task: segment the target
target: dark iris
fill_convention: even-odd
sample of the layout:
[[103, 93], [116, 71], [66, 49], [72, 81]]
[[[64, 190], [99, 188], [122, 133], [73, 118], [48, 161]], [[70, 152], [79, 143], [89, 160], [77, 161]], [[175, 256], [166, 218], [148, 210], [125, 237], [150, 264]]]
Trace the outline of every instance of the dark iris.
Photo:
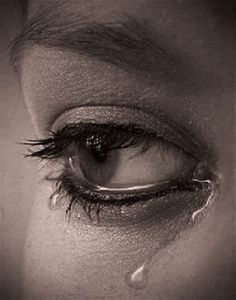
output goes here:
[[102, 147], [102, 143], [100, 138], [96, 136], [91, 136], [93, 137], [87, 138], [86, 145], [95, 160], [99, 163], [103, 163], [107, 158], [107, 154], [108, 152]]
[[100, 150], [95, 148], [91, 148], [90, 150], [92, 155], [93, 155], [93, 158], [99, 163], [103, 163], [107, 158], [107, 153], [105, 152], [100, 151]]

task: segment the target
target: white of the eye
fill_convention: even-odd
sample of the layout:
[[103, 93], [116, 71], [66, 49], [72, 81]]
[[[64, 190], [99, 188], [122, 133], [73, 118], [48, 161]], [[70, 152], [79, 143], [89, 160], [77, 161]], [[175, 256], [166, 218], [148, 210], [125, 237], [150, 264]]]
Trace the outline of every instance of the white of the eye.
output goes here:
[[92, 191], [97, 192], [119, 193], [120, 192], [140, 192], [144, 191], [148, 189], [155, 189], [168, 183], [170, 182], [168, 181], [159, 182], [158, 184], [155, 183], [143, 185], [132, 185], [129, 187], [112, 188], [98, 185], [95, 185], [88, 181], [84, 176], [80, 168], [74, 168], [72, 156], [69, 159], [69, 164], [71, 168], [74, 172], [83, 182], [85, 186], [89, 187]]

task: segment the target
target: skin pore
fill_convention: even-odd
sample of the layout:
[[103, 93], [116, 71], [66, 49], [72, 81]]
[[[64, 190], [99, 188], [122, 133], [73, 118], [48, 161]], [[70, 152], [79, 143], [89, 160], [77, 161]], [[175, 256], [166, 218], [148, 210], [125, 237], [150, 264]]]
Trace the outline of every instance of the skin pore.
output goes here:
[[[232, 249], [233, 233], [232, 227], [233, 183], [233, 145], [232, 141], [233, 121], [233, 63], [233, 27], [231, 21], [220, 15], [212, 1], [175, 1], [121, 0], [117, 1], [51, 0], [45, 5], [44, 1], [30, 0], [28, 18], [33, 18], [41, 13], [43, 25], [32, 35], [28, 35], [19, 51], [18, 69], [25, 100], [39, 137], [45, 137], [57, 118], [67, 110], [81, 106], [127, 106], [149, 112], [155, 116], [169, 120], [186, 131], [189, 136], [200, 141], [208, 163], [212, 166], [220, 179], [218, 196], [213, 205], [191, 226], [186, 226], [184, 217], [178, 224], [178, 215], [168, 219], [168, 223], [155, 221], [128, 226], [95, 226], [77, 218], [78, 206], [72, 214], [69, 224], [65, 218], [65, 208], [53, 211], [48, 208], [48, 200], [55, 189], [51, 181], [42, 181], [35, 192], [32, 212], [25, 249], [24, 274], [24, 295], [26, 299], [158, 299], [162, 300], [207, 299], [231, 299], [233, 287], [232, 269], [233, 257]], [[132, 45], [132, 52], [127, 45], [118, 51], [120, 39], [116, 39], [118, 30], [124, 30], [129, 31], [119, 37], [134, 36], [136, 28], [144, 28], [153, 42], [152, 47], [141, 47], [135, 52], [139, 39]], [[147, 287], [141, 289], [130, 288], [126, 280], [127, 274], [148, 257], [152, 259], [149, 267]], [[102, 31], [97, 43], [84, 43], [84, 48], [78, 43], [71, 44], [72, 32], [79, 32], [76, 38], [90, 41], [84, 32], [97, 34]], [[38, 173], [40, 179], [51, 170], [49, 165]], [[100, 57], [113, 49], [116, 55]], [[42, 34], [43, 28], [47, 28], [47, 39]], [[106, 34], [111, 28], [115, 28], [112, 35]], [[105, 50], [100, 47], [101, 40], [104, 44]], [[90, 28], [81, 33], [81, 28]], [[52, 36], [56, 27], [58, 33]], [[115, 62], [118, 53], [122, 54]], [[54, 26], [49, 20], [54, 20]]]

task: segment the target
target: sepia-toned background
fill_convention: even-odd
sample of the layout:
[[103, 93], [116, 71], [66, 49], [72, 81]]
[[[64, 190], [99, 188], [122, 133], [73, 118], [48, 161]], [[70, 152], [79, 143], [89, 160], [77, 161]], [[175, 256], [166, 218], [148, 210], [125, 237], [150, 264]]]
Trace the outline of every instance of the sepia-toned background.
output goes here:
[[7, 46], [19, 29], [20, 24], [16, 12], [11, 4], [9, 0], [0, 0], [0, 148], [1, 152], [0, 159], [0, 192], [1, 212], [1, 244], [0, 269], [2, 289], [0, 293], [0, 299], [20, 299], [21, 273], [21, 268], [23, 257], [23, 249], [24, 241], [31, 203], [32, 196], [34, 192], [34, 184], [35, 180], [34, 167], [22, 157], [25, 150], [23, 146], [16, 143], [24, 141], [25, 138], [32, 138], [33, 134], [33, 130], [23, 101], [17, 77], [14, 73], [9, 62]]

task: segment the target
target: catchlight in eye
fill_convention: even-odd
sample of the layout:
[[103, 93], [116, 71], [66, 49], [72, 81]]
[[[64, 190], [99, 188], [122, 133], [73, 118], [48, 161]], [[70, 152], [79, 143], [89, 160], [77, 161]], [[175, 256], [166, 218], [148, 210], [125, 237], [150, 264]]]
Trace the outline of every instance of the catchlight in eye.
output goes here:
[[144, 140], [138, 145], [121, 148], [106, 148], [98, 138], [93, 141], [89, 140], [85, 145], [74, 145], [71, 153], [73, 153], [69, 158], [69, 167], [79, 182], [88, 186], [93, 190], [100, 191], [109, 190], [118, 192], [124, 190], [124, 191], [133, 190], [131, 191], [153, 188], [171, 181], [180, 180], [185, 180], [191, 178], [196, 163], [195, 159], [173, 145], [168, 144], [165, 141], [156, 139], [155, 143], [153, 143], [151, 147], [147, 148], [143, 152], [143, 144]]

